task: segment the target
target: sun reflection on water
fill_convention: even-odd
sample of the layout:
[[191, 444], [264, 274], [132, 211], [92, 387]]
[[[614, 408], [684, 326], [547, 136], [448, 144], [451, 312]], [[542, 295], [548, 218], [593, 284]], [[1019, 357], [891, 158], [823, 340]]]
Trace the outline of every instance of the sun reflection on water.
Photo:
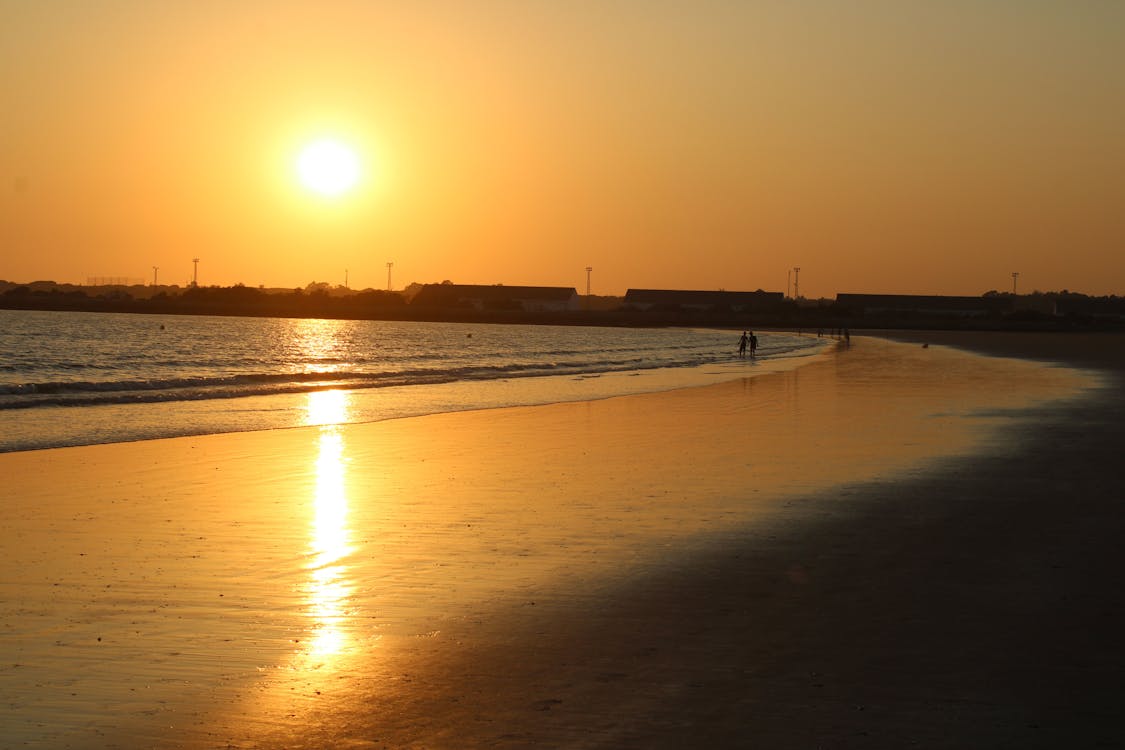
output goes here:
[[352, 593], [346, 560], [351, 551], [348, 521], [348, 505], [344, 440], [335, 424], [347, 420], [347, 393], [340, 391], [323, 391], [309, 394], [308, 423], [322, 425], [319, 440], [319, 451], [316, 463], [316, 486], [310, 530], [307, 597], [308, 611], [313, 621], [314, 633], [306, 649], [309, 655], [320, 659], [338, 654], [347, 647], [347, 632], [348, 602]]
[[342, 370], [342, 362], [349, 356], [346, 331], [349, 326], [348, 322], [329, 320], [301, 319], [290, 322], [286, 338], [288, 342], [288, 355], [292, 362], [300, 363], [304, 372], [330, 374]]

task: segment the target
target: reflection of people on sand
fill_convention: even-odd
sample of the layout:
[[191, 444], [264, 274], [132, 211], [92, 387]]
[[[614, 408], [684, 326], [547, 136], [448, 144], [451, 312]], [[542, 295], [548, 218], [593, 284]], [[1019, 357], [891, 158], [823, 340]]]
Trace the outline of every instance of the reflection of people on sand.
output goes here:
[[758, 341], [757, 337], [751, 331], [749, 334], [749, 345], [751, 357], [754, 357], [757, 349]]
[[748, 341], [748, 335], [746, 331], [743, 331], [739, 341], [738, 352], [739, 357], [745, 357], [746, 350]]
[[846, 327], [843, 332], [845, 343], [845, 344], [850, 346], [850, 333], [849, 331]]

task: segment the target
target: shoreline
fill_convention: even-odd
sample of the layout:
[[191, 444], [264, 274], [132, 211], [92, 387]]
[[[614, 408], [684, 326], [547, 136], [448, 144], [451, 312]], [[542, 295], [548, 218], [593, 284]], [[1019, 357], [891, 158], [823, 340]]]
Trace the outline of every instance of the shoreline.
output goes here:
[[1125, 333], [1106, 331], [1102, 332], [968, 331], [931, 331], [878, 329], [863, 332], [870, 335], [890, 340], [913, 343], [930, 343], [950, 346], [990, 356], [1011, 357], [1075, 367], [1094, 369], [1119, 374], [1125, 371]]
[[[735, 312], [717, 307], [709, 309], [638, 309], [625, 305], [623, 297], [594, 297], [592, 306], [566, 310], [478, 309], [471, 307], [441, 306], [413, 307], [399, 293], [371, 289], [342, 296], [294, 295], [291, 289], [276, 289], [261, 296], [249, 289], [254, 299], [223, 297], [233, 288], [201, 287], [191, 300], [181, 296], [150, 298], [153, 287], [139, 287], [142, 296], [127, 299], [101, 296], [83, 299], [42, 288], [33, 293], [12, 294], [12, 289], [31, 287], [0, 281], [0, 290], [8, 284], [8, 293], [0, 294], [0, 310], [107, 313], [176, 316], [258, 317], [431, 322], [626, 327], [704, 327], [809, 330], [837, 328], [875, 328], [964, 332], [1097, 332], [1120, 333], [1125, 329], [1120, 307], [1112, 305], [1099, 314], [1084, 304], [1060, 314], [1026, 310], [1017, 312], [1001, 299], [989, 304], [984, 296], [975, 315], [908, 310], [880, 312], [859, 311], [836, 301], [829, 306], [799, 307], [791, 300], [777, 300]], [[1085, 301], [1108, 301], [1113, 298], [1076, 295]], [[74, 292], [84, 288], [63, 284]], [[48, 287], [59, 287], [52, 282], [42, 282]]]
[[[794, 335], [771, 334], [765, 342], [765, 356], [753, 361], [734, 357], [736, 334], [715, 330], [665, 330], [659, 331], [504, 329], [498, 327], [402, 325], [237, 320], [196, 328], [133, 321], [120, 340], [107, 344], [114, 354], [92, 354], [112, 332], [107, 323], [86, 315], [74, 323], [80, 333], [70, 338], [61, 327], [66, 320], [39, 321], [33, 317], [20, 320], [3, 340], [18, 350], [40, 330], [60, 351], [39, 361], [26, 351], [16, 357], [7, 382], [0, 384], [0, 409], [6, 428], [0, 436], [0, 452], [306, 426], [328, 422], [362, 423], [448, 411], [589, 400], [637, 392], [667, 390], [739, 377], [744, 372], [796, 366], [800, 359], [821, 350], [824, 342]], [[220, 343], [232, 335], [254, 342], [246, 352], [228, 358]], [[99, 363], [79, 378], [73, 371], [87, 354]], [[278, 344], [289, 336], [300, 343], [288, 348]], [[192, 356], [184, 355], [197, 341], [199, 348]]]
[[[153, 496], [165, 504], [188, 499], [195, 515], [169, 538], [186, 545], [176, 556], [200, 597], [172, 601], [172, 607], [205, 614], [236, 581], [256, 582], [264, 565], [298, 598], [278, 603], [268, 578], [222, 605], [234, 638], [242, 611], [256, 611], [254, 632], [282, 634], [242, 654], [251, 665], [265, 653], [293, 655], [285, 667], [228, 679], [220, 691], [203, 679], [209, 668], [166, 659], [193, 688], [195, 698], [164, 715], [169, 730], [147, 729], [145, 743], [166, 747], [322, 747], [345, 741], [357, 747], [573, 746], [578, 747], [811, 747], [1046, 747], [1120, 740], [1115, 720], [1117, 679], [1125, 662], [1117, 637], [1125, 618], [1113, 580], [1119, 567], [1121, 481], [1113, 473], [1122, 444], [1120, 381], [1089, 397], [1024, 410], [1015, 400], [991, 413], [917, 417], [918, 384], [853, 378], [847, 358], [867, 347], [864, 338], [830, 362], [739, 384], [576, 404], [427, 417], [341, 429], [339, 455], [327, 433], [233, 435], [174, 442], [190, 449], [168, 484], [168, 442], [0, 456], [9, 474], [64, 459], [58, 482], [17, 475], [22, 498], [64, 498]], [[345, 554], [312, 568], [343, 576], [319, 586], [283, 543], [291, 521], [264, 537], [278, 545], [235, 560], [247, 568], [241, 580], [218, 558], [212, 542], [191, 539], [213, 511], [230, 545], [287, 491], [311, 510], [328, 486], [294, 459], [331, 462], [333, 455], [379, 486], [343, 484], [375, 504], [354, 519], [350, 546], [376, 555], [374, 568]], [[338, 661], [287, 640], [289, 610], [304, 611], [313, 636], [363, 637]], [[367, 613], [381, 619], [369, 632], [335, 585], [359, 593], [381, 580]], [[769, 439], [727, 437], [724, 428], [771, 424]], [[125, 714], [108, 738], [129, 747], [129, 720]], [[973, 359], [966, 373], [989, 378], [993, 363]], [[148, 529], [165, 534], [168, 511], [159, 506]], [[89, 537], [55, 535], [54, 554]], [[815, 466], [818, 473], [793, 482], [788, 466]], [[107, 538], [130, 516], [105, 516]], [[245, 506], [231, 519], [224, 487]], [[928, 353], [896, 348], [907, 364]], [[896, 432], [881, 433], [885, 419], [897, 419]], [[529, 516], [526, 497], [544, 498]], [[1083, 511], [1067, 516], [1060, 497]], [[584, 448], [605, 458], [583, 463]], [[395, 522], [418, 527], [394, 535]], [[118, 543], [105, 554], [128, 557]], [[974, 397], [970, 387], [948, 403]], [[166, 621], [146, 620], [156, 634]]]

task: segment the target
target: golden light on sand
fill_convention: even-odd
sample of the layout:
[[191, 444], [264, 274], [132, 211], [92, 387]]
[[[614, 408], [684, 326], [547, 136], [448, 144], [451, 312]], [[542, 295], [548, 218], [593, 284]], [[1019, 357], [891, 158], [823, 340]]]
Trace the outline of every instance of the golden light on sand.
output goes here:
[[331, 139], [321, 139], [306, 145], [299, 154], [296, 163], [296, 168], [301, 184], [314, 192], [327, 197], [338, 196], [352, 189], [358, 182], [361, 174], [360, 161], [354, 149], [338, 141]]
[[[346, 644], [345, 630], [342, 626], [347, 614], [347, 602], [352, 592], [347, 578], [348, 566], [342, 562], [350, 552], [348, 520], [348, 502], [346, 488], [346, 464], [342, 437], [335, 427], [322, 428], [319, 453], [316, 465], [316, 492], [310, 529], [310, 551], [308, 597], [308, 612], [313, 621], [314, 633], [307, 652], [314, 657], [326, 657], [339, 653]], [[310, 404], [314, 398], [325, 394], [310, 394]]]
[[348, 505], [344, 481], [345, 467], [342, 455], [343, 451], [341, 436], [335, 429], [327, 429], [321, 434], [320, 454], [317, 461], [317, 495], [315, 500], [312, 541], [311, 546], [315, 556], [312, 564], [315, 569], [320, 569], [338, 560], [347, 553], [348, 530], [346, 525]]
[[351, 591], [350, 587], [340, 583], [338, 579], [343, 569], [337, 566], [314, 571], [314, 578], [317, 582], [314, 586], [315, 595], [312, 602], [313, 606], [311, 613], [318, 625], [307, 648], [308, 655], [318, 660], [340, 653], [347, 643], [342, 621], [346, 618], [346, 611], [343, 605]]

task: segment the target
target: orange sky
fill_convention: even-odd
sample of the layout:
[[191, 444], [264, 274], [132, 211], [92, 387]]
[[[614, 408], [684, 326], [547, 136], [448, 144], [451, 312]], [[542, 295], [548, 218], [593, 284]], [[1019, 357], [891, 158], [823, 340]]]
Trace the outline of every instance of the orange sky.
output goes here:
[[[629, 287], [786, 290], [788, 270], [799, 265], [802, 296], [833, 296], [838, 292], [968, 294], [1011, 289], [1011, 272], [1020, 271], [1019, 288], [1125, 295], [1125, 3], [1094, 0], [1057, 1], [713, 0], [319, 2], [27, 2], [0, 0], [0, 280], [82, 282], [93, 276], [121, 276], [184, 284], [199, 256], [199, 284], [301, 286], [315, 280], [382, 289], [391, 260], [396, 289], [412, 281], [562, 285], [584, 289], [589, 264], [594, 294], [621, 294]], [[301, 145], [327, 135], [356, 147], [365, 168], [359, 187], [340, 199], [321, 198], [298, 185], [293, 164]]]

